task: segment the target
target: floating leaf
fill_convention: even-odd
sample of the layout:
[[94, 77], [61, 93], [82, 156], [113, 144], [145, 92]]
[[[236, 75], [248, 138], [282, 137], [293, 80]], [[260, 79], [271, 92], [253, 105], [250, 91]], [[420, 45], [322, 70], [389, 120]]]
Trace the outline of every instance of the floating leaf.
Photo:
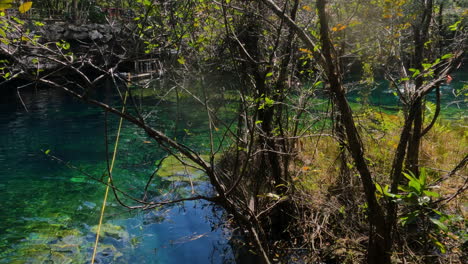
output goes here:
[[47, 156], [49, 154], [51, 150], [49, 149], [48, 149], [44, 152]]
[[70, 178], [70, 181], [76, 183], [82, 183], [86, 182], [86, 178], [82, 177], [74, 177]]
[[30, 1], [28, 2], [26, 2], [20, 5], [19, 9], [18, 9], [20, 13], [24, 13], [30, 10], [32, 6], [32, 2]]

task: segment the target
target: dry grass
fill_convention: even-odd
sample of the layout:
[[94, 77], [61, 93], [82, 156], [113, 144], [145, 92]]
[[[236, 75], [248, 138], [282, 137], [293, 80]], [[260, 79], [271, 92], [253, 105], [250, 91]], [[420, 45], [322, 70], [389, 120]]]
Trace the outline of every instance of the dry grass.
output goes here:
[[[296, 161], [291, 167], [291, 171], [297, 172], [293, 179], [297, 190], [295, 199], [300, 205], [303, 212], [298, 224], [302, 229], [303, 234], [301, 247], [308, 249], [310, 263], [315, 263], [321, 261], [337, 261], [337, 263], [358, 263], [362, 261], [365, 254], [367, 238], [367, 225], [364, 202], [359, 178], [352, 165], [348, 164], [351, 174], [347, 185], [343, 186], [339, 176], [340, 172], [339, 148], [336, 140], [332, 136], [304, 139], [298, 144], [301, 148]], [[382, 184], [387, 184], [394, 153], [397, 146], [404, 117], [400, 115], [392, 115], [371, 111], [360, 113], [358, 125], [366, 147], [366, 157], [374, 174], [375, 180]], [[420, 160], [421, 166], [426, 168], [430, 175], [429, 182], [435, 182], [453, 169], [468, 152], [468, 134], [465, 121], [450, 122], [439, 121], [423, 139]], [[460, 244], [463, 239], [456, 235], [445, 239], [448, 249], [447, 254], [438, 256], [438, 263], [460, 263], [463, 258], [462, 251]], [[443, 181], [433, 190], [444, 196], [448, 196], [458, 191], [465, 181], [468, 171], [464, 168], [451, 178]], [[445, 211], [461, 215], [466, 219], [467, 215], [468, 200], [466, 194], [462, 194], [443, 207]], [[406, 261], [410, 263], [421, 263], [415, 253], [413, 258], [411, 252], [405, 251], [395, 255], [395, 262]], [[464, 228], [462, 223], [459, 228]]]

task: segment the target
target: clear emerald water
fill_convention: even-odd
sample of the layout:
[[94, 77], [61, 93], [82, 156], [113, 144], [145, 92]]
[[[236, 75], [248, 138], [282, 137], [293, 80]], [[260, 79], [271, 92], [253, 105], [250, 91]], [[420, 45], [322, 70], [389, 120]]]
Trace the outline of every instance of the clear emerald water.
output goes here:
[[[465, 65], [451, 75], [453, 79], [449, 84], [446, 83], [441, 85], [440, 89], [441, 93], [441, 117], [445, 119], [463, 119], [466, 115], [466, 110], [468, 107], [467, 95], [467, 90], [462, 91], [463, 87], [468, 85], [468, 67]], [[351, 85], [350, 91], [348, 97], [353, 107], [358, 107], [363, 104], [363, 98], [367, 98], [366, 102], [374, 106], [379, 106], [382, 111], [386, 111], [389, 113], [395, 113], [398, 111], [400, 103], [395, 88], [389, 89], [389, 85], [388, 81], [377, 81], [377, 84], [371, 87], [366, 87], [362, 85]], [[429, 101], [434, 102], [436, 99], [435, 92], [431, 92], [428, 96]], [[356, 78], [350, 78], [354, 80]]]
[[[50, 154], [78, 167], [98, 178], [105, 172], [104, 114], [101, 110], [83, 103], [53, 89], [22, 90], [22, 97], [29, 111], [24, 110], [14, 90], [1, 90], [0, 102], [0, 263], [90, 263], [91, 257], [105, 186], [45, 155], [43, 150], [50, 150]], [[161, 209], [142, 211], [130, 211], [117, 204], [114, 196], [110, 195], [104, 218], [105, 233], [101, 239], [96, 263], [225, 263], [233, 257], [224, 228], [214, 228], [222, 222], [222, 210], [205, 202], [189, 202]], [[162, 157], [164, 152], [141, 131], [124, 122], [114, 174], [116, 185], [139, 198], [148, 176], [155, 170], [155, 162]], [[145, 104], [151, 105], [155, 117], [151, 119], [156, 127], [200, 150], [207, 148], [204, 130], [206, 126], [206, 116], [201, 106], [182, 98], [178, 107], [174, 102], [160, 102], [142, 98]], [[174, 187], [174, 182], [156, 177], [150, 189], [152, 193], [164, 193]], [[109, 142], [114, 143], [118, 118], [109, 117]], [[115, 102], [112, 92], [104, 89], [98, 96], [108, 102]], [[210, 191], [200, 182], [198, 188], [203, 191]], [[188, 188], [181, 187], [182, 192]]]
[[[22, 91], [22, 97], [29, 111], [24, 110], [14, 90], [0, 89], [0, 263], [89, 263], [90, 259], [105, 186], [45, 155], [43, 150], [51, 150], [51, 154], [80, 168], [98, 178], [105, 172], [104, 114], [101, 110], [78, 101], [56, 90], [42, 89]], [[223, 228], [223, 210], [204, 202], [190, 202], [158, 210], [130, 211], [117, 204], [114, 198], [110, 195], [104, 221], [107, 232], [100, 241], [100, 249], [96, 263], [228, 263], [233, 261], [233, 250], [229, 241], [229, 232]], [[207, 149], [207, 120], [204, 108], [183, 96], [177, 105], [173, 96], [164, 102], [156, 101], [142, 92], [141, 104], [149, 106], [144, 110], [153, 112], [152, 125], [202, 152]], [[164, 152], [148, 139], [144, 133], [125, 122], [114, 172], [116, 184], [131, 194], [138, 195], [155, 167], [155, 162], [163, 157]], [[453, 94], [463, 86], [462, 80], [468, 80], [467, 73], [462, 71], [454, 75], [454, 82], [442, 87], [442, 108], [447, 117], [459, 118], [466, 114], [466, 100]], [[392, 108], [397, 104], [397, 99], [383, 84], [370, 91], [370, 103]], [[173, 182], [157, 176], [151, 187], [152, 194], [164, 193], [175, 187]], [[230, 104], [215, 97], [220, 116], [231, 113]], [[99, 98], [110, 103], [115, 102], [114, 93], [108, 88], [98, 94]], [[114, 142], [117, 121], [114, 117], [109, 117], [109, 142]], [[210, 96], [222, 98], [221, 84], [215, 84]], [[359, 104], [359, 90], [350, 95], [351, 102]], [[203, 183], [198, 183], [199, 190], [209, 191]], [[188, 187], [179, 189], [188, 192]]]

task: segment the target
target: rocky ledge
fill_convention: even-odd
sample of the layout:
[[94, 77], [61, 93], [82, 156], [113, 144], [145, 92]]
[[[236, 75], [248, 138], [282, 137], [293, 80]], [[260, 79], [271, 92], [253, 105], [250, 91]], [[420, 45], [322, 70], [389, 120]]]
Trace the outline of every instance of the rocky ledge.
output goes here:
[[125, 31], [126, 32], [130, 32], [130, 30], [125, 30], [124, 25], [93, 24], [74, 25], [64, 22], [56, 22], [51, 24], [47, 24], [36, 29], [39, 35], [41, 35], [45, 40], [50, 41], [67, 40], [65, 41], [74, 40], [79, 40], [83, 41], [90, 40], [104, 43], [108, 42], [117, 36], [121, 37], [122, 35], [126, 35]]

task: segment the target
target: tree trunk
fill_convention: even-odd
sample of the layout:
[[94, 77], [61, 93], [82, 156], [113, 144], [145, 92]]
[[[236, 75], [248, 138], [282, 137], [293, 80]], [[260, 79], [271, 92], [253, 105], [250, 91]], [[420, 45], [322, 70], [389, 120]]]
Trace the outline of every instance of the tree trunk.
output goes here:
[[370, 229], [367, 260], [369, 264], [390, 264], [392, 242], [391, 237], [391, 229], [387, 227], [385, 216], [381, 207], [378, 203], [375, 194], [375, 188], [369, 168], [365, 160], [364, 155], [363, 145], [356, 127], [350, 106], [345, 96], [345, 92], [342, 81], [339, 63], [336, 57], [334, 59], [334, 50], [329, 36], [328, 21], [325, 10], [326, 0], [317, 0], [317, 8], [320, 21], [320, 35], [322, 46], [322, 52], [325, 62], [325, 68], [332, 95], [340, 113], [348, 142], [348, 146], [361, 179], [369, 209], [368, 216], [370, 225]]
[[[412, 173], [417, 176], [419, 175], [419, 154], [421, 142], [423, 122], [423, 97], [419, 96], [417, 98], [413, 98], [414, 102], [414, 107], [413, 109], [415, 118], [414, 119], [413, 128], [411, 134], [411, 140], [409, 141], [407, 154], [406, 167]], [[425, 58], [425, 46], [428, 40], [430, 23], [431, 24], [433, 8], [433, 0], [426, 0], [422, 2], [423, 8], [420, 23], [414, 26], [414, 62], [414, 68], [418, 69], [421, 73], [424, 71], [422, 64]], [[417, 92], [423, 85], [423, 76], [416, 76], [415, 85], [415, 91]]]
[[79, 19], [79, 18], [78, 1], [80, 0], [73, 0], [72, 7], [73, 5], [73, 12], [72, 10], [73, 18], [73, 19], [76, 24]]

